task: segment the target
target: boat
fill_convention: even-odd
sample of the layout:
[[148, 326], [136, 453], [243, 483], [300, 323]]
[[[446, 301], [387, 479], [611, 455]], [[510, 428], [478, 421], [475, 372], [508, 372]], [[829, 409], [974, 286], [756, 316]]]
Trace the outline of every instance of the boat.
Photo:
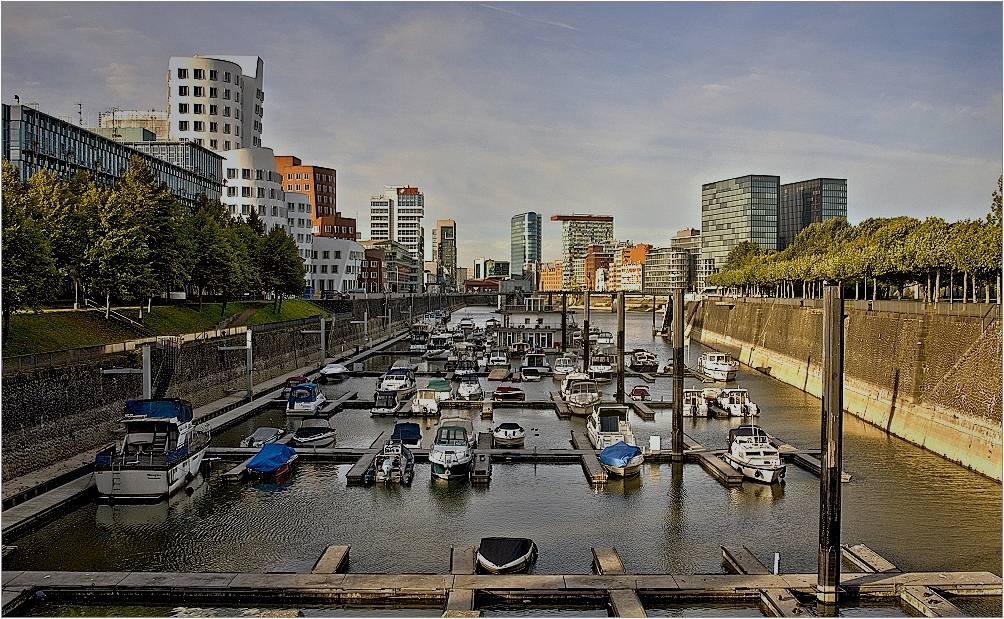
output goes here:
[[569, 392], [565, 399], [571, 414], [579, 416], [588, 416], [592, 414], [595, 406], [599, 404], [602, 396], [598, 389], [596, 382], [591, 380], [580, 380], [571, 385]]
[[541, 377], [539, 371], [535, 368], [529, 367], [531, 368], [521, 368], [520, 373], [520, 377], [521, 381], [528, 382], [536, 382], [540, 381]]
[[443, 359], [447, 358], [452, 342], [453, 341], [448, 333], [436, 332], [431, 334], [427, 347], [427, 352], [422, 356], [426, 359]]
[[592, 380], [603, 381], [608, 381], [612, 380], [614, 369], [614, 356], [603, 353], [598, 353], [591, 357], [587, 372]]
[[472, 375], [476, 377], [477, 373], [477, 363], [472, 359], [464, 359], [458, 361], [455, 369], [454, 370], [454, 376], [457, 380], [466, 375]]
[[734, 388], [730, 389], [722, 389], [720, 393], [714, 402], [715, 407], [731, 416], [743, 417], [750, 416], [757, 416], [759, 412], [757, 405], [750, 399], [748, 391], [742, 388]]
[[454, 419], [443, 420], [436, 434], [429, 457], [433, 477], [449, 480], [468, 477], [472, 459], [472, 450], [470, 442], [472, 432], [470, 419]]
[[348, 376], [349, 371], [347, 367], [339, 363], [331, 363], [324, 366], [319, 372], [319, 376], [327, 382], [334, 380], [342, 379]]
[[421, 448], [422, 436], [421, 428], [419, 424], [410, 422], [400, 422], [395, 424], [391, 437], [392, 440], [399, 440], [404, 446], [409, 447]]
[[493, 440], [496, 447], [522, 447], [524, 443], [526, 434], [525, 429], [517, 423], [513, 422], [503, 422], [492, 431]]
[[520, 365], [521, 369], [534, 369], [541, 375], [546, 375], [551, 374], [552, 370], [551, 366], [548, 364], [546, 355], [540, 352], [531, 352], [523, 355]]
[[644, 461], [642, 450], [634, 444], [628, 444], [622, 440], [603, 449], [599, 455], [599, 460], [604, 469], [613, 476], [620, 477], [629, 477], [639, 474], [641, 466]]
[[525, 401], [525, 392], [519, 388], [509, 383], [510, 384], [502, 383], [494, 391], [492, 395], [492, 401]]
[[644, 349], [636, 349], [631, 352], [629, 366], [631, 370], [642, 373], [653, 373], [658, 371], [659, 365], [656, 355]]
[[413, 394], [416, 391], [417, 387], [413, 372], [409, 367], [392, 367], [383, 377], [379, 386], [378, 391], [393, 391], [397, 392], [402, 400]]
[[94, 466], [95, 478], [98, 494], [103, 497], [142, 499], [158, 499], [169, 496], [197, 475], [211, 437], [208, 424], [195, 425], [192, 406], [189, 401], [172, 398], [166, 399], [126, 400], [122, 422], [126, 431], [121, 440], [96, 453]]
[[427, 352], [430, 339], [430, 334], [427, 325], [414, 325], [409, 337], [409, 351], [414, 352], [423, 353]]
[[459, 385], [457, 391], [457, 397], [464, 400], [484, 400], [484, 394], [479, 377], [475, 374], [466, 374], [461, 376]]
[[629, 399], [636, 401], [646, 401], [651, 400], [651, 395], [647, 386], [641, 385], [635, 385], [629, 393]]
[[277, 441], [284, 433], [283, 429], [271, 427], [259, 427], [250, 435], [246, 437], [240, 442], [239, 446], [243, 448], [258, 448], [265, 444]]
[[597, 334], [596, 344], [600, 346], [614, 346], [614, 337], [612, 333], [607, 331], [602, 331]]
[[474, 330], [475, 324], [472, 318], [468, 316], [463, 316], [458, 324], [458, 328], [462, 331], [468, 332], [472, 332]]
[[556, 359], [554, 367], [552, 371], [555, 378], [563, 378], [569, 374], [576, 371], [577, 367], [574, 359], [569, 356], [561, 356]]
[[532, 540], [524, 538], [489, 537], [482, 538], [476, 554], [478, 566], [489, 573], [496, 574], [514, 573], [526, 570], [536, 562], [538, 552], [536, 545]]
[[698, 370], [700, 374], [717, 381], [728, 382], [735, 379], [738, 369], [739, 363], [731, 358], [730, 353], [710, 352], [704, 352], [698, 360]]
[[590, 380], [588, 374], [581, 372], [568, 373], [558, 389], [563, 399], [567, 399], [567, 397], [570, 392], [571, 388], [575, 383], [586, 380]]
[[379, 483], [399, 483], [410, 485], [414, 476], [414, 456], [409, 448], [403, 445], [402, 441], [392, 438], [386, 442], [381, 451], [376, 454], [370, 466], [364, 476], [364, 483], [366, 483], [372, 474], [372, 481]]
[[247, 472], [252, 478], [279, 484], [283, 483], [288, 480], [291, 475], [294, 463], [297, 457], [296, 450], [282, 443], [269, 443], [262, 446], [259, 451], [245, 466]]
[[685, 389], [683, 393], [683, 416], [708, 416], [709, 409], [707, 401], [703, 395], [702, 389]]
[[744, 477], [755, 481], [772, 484], [778, 482], [783, 483], [786, 470], [778, 451], [770, 442], [770, 437], [760, 426], [745, 424], [730, 430], [728, 451], [722, 455], [722, 459], [742, 473]]
[[636, 444], [629, 420], [629, 409], [626, 405], [607, 403], [603, 403], [596, 406], [586, 423], [587, 436], [595, 449], [603, 449], [618, 442], [622, 441], [630, 445]]
[[528, 352], [531, 348], [530, 343], [519, 341], [518, 342], [514, 342], [508, 346], [508, 349], [510, 357], [516, 359], [520, 358]]
[[324, 417], [304, 418], [302, 425], [295, 431], [291, 440], [295, 445], [303, 447], [309, 446], [316, 447], [325, 447], [330, 445], [336, 441], [337, 432], [335, 428], [331, 427], [329, 419]]
[[388, 391], [377, 391], [374, 395], [374, 406], [371, 410], [371, 416], [385, 416], [394, 415], [403, 410], [407, 403], [407, 399], [402, 399], [399, 391], [386, 390]]
[[326, 398], [323, 392], [316, 383], [309, 382], [305, 382], [292, 387], [287, 402], [286, 414], [298, 416], [314, 416], [321, 410], [326, 402]]
[[452, 388], [449, 382], [444, 379], [437, 378], [430, 380], [425, 388], [418, 389], [411, 405], [411, 412], [430, 415], [435, 415], [439, 413], [439, 403], [452, 397]]
[[288, 400], [291, 390], [296, 386], [300, 384], [310, 382], [310, 379], [304, 376], [293, 376], [287, 378], [285, 382], [282, 390], [277, 398], [278, 399], [284, 401]]
[[487, 367], [501, 367], [508, 368], [510, 367], [509, 360], [509, 356], [507, 351], [502, 349], [492, 349], [488, 358]]

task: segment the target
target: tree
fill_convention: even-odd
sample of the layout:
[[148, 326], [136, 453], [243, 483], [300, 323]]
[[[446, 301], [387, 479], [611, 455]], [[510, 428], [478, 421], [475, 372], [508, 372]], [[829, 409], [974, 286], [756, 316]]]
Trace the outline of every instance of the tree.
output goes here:
[[68, 182], [60, 182], [55, 174], [47, 170], [40, 170], [29, 179], [27, 188], [29, 199], [37, 210], [42, 228], [51, 245], [56, 267], [60, 275], [68, 277], [78, 286], [82, 285], [81, 276], [84, 267], [85, 255], [92, 242], [97, 218], [97, 206], [106, 200], [100, 195], [106, 192], [95, 184], [89, 173], [81, 171]]
[[259, 266], [262, 286], [274, 296], [274, 310], [277, 314], [281, 309], [281, 302], [284, 295], [299, 295], [303, 293], [305, 272], [303, 261], [300, 257], [295, 242], [280, 228], [276, 225], [262, 240], [261, 252], [262, 260]]
[[203, 305], [203, 297], [206, 290], [221, 290], [229, 280], [232, 263], [232, 252], [225, 230], [227, 216], [222, 205], [217, 201], [211, 201], [202, 196], [198, 203], [196, 213], [189, 221], [188, 237], [191, 241], [195, 258], [191, 271], [190, 282], [198, 288], [200, 312]]
[[112, 297], [125, 301], [131, 301], [149, 297], [158, 287], [150, 261], [150, 253], [140, 215], [120, 197], [110, 195], [108, 200], [98, 206], [98, 222], [92, 243], [85, 253], [84, 278], [92, 292], [104, 293], [107, 308]]

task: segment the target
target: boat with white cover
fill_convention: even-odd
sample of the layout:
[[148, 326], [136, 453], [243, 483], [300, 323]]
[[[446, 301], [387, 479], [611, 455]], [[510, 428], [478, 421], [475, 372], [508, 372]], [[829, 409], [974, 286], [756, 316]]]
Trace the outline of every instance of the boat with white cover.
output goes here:
[[492, 435], [494, 443], [497, 447], [520, 447], [524, 444], [526, 433], [525, 429], [517, 423], [513, 422], [503, 422], [492, 431]]
[[475, 374], [467, 374], [462, 376], [457, 391], [457, 397], [464, 400], [484, 400], [484, 392], [479, 377]]
[[417, 390], [411, 406], [411, 412], [426, 415], [435, 415], [439, 414], [439, 406], [442, 401], [450, 399], [452, 392], [452, 388], [449, 382], [440, 378], [430, 379], [426, 387]]
[[413, 372], [409, 367], [392, 367], [383, 377], [379, 387], [377, 391], [393, 391], [398, 392], [400, 398], [403, 399], [411, 395], [416, 391], [417, 387]]
[[730, 353], [710, 352], [705, 352], [700, 357], [698, 361], [698, 370], [700, 374], [717, 381], [728, 382], [735, 379], [739, 365], [738, 361], [732, 360]]
[[259, 427], [250, 435], [246, 437], [240, 442], [239, 447], [246, 448], [258, 448], [265, 444], [277, 441], [284, 433], [283, 429], [271, 427]]
[[556, 379], [562, 379], [569, 374], [577, 371], [577, 366], [574, 358], [566, 355], [556, 358], [553, 370], [553, 374]]
[[208, 424], [195, 425], [191, 402], [170, 397], [169, 399], [126, 400], [123, 422], [125, 433], [121, 440], [96, 454], [94, 466], [95, 480], [98, 494], [103, 497], [139, 499], [159, 499], [170, 495], [196, 476], [211, 438]]
[[532, 540], [524, 538], [488, 537], [482, 539], [477, 551], [477, 563], [480, 568], [492, 574], [501, 574], [521, 572], [526, 570], [536, 562], [538, 551], [536, 545]]
[[729, 444], [728, 451], [722, 455], [722, 459], [742, 473], [744, 477], [756, 481], [770, 484], [779, 482], [784, 483], [786, 468], [777, 449], [771, 444], [769, 435], [759, 426], [747, 424], [729, 430]]

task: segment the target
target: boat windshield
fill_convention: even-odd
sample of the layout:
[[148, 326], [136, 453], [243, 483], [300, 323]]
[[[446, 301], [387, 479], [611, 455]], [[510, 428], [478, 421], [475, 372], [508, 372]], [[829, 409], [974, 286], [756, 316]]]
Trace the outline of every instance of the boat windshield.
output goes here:
[[436, 438], [436, 444], [450, 446], [463, 446], [467, 445], [467, 433], [464, 428], [455, 426], [448, 426], [439, 429]]
[[292, 389], [290, 398], [299, 401], [306, 401], [313, 400], [315, 396], [315, 390], [311, 387], [298, 386]]
[[397, 402], [396, 393], [390, 392], [392, 393], [377, 393], [375, 399], [375, 404], [377, 408], [392, 408], [396, 406]]

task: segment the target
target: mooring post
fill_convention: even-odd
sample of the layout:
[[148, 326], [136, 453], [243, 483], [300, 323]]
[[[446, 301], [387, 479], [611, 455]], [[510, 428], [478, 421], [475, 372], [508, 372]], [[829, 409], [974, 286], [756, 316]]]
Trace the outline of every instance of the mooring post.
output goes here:
[[249, 400], [253, 399], [253, 362], [252, 339], [252, 332], [249, 328], [246, 332], [246, 352], [247, 374], [247, 396]]
[[654, 336], [657, 332], [656, 320], [657, 308], [657, 298], [655, 294], [653, 294], [652, 299], [652, 335]]
[[826, 284], [823, 290], [822, 391], [821, 462], [817, 601], [822, 604], [835, 604], [838, 600], [841, 559], [840, 532], [841, 498], [843, 380], [843, 360], [844, 338], [843, 320], [844, 304], [842, 286]]
[[567, 350], [567, 294], [562, 291], [562, 316], [561, 320], [562, 338], [562, 345], [561, 349], [564, 354]]
[[587, 289], [584, 293], [584, 317], [582, 331], [583, 353], [583, 364], [582, 371], [586, 373], [589, 363], [589, 355], [590, 351], [589, 344], [589, 326], [590, 304], [590, 297], [589, 292]]
[[624, 373], [625, 361], [625, 295], [624, 291], [618, 291], [616, 299], [617, 305], [617, 363], [618, 361], [617, 374], [616, 401], [620, 404], [624, 403], [625, 390], [624, 381], [625, 377]]
[[152, 397], [151, 351], [150, 344], [142, 345], [142, 366], [143, 382], [142, 386], [144, 399], [151, 399]]
[[684, 370], [685, 365], [683, 344], [684, 330], [683, 319], [684, 309], [683, 288], [675, 289], [672, 300], [673, 381], [673, 414], [672, 437], [672, 459], [682, 461], [684, 449], [683, 414]]
[[326, 330], [325, 332], [326, 321], [323, 315], [320, 319], [320, 327], [321, 349], [321, 364], [324, 365], [326, 361]]

